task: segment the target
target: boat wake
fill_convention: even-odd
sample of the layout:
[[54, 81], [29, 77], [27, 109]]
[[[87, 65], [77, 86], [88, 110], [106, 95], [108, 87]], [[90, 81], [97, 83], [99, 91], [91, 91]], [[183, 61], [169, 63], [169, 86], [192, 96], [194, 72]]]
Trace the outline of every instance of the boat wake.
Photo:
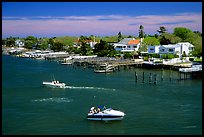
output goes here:
[[85, 89], [98, 90], [110, 90], [115, 91], [115, 89], [104, 88], [94, 87], [81, 87], [69, 86], [65, 86], [65, 88], [76, 89]]
[[63, 98], [44, 98], [42, 99], [36, 99], [31, 101], [36, 102], [51, 102], [64, 103], [65, 102], [66, 103], [73, 102], [73, 99]]

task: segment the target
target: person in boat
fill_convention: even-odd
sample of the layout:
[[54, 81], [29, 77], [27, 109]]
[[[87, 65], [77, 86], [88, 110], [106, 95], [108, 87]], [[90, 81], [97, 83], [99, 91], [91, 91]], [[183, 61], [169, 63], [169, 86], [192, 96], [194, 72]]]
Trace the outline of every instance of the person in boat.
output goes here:
[[90, 113], [95, 114], [97, 113], [96, 107], [92, 107], [90, 110]]
[[100, 108], [98, 108], [97, 111], [98, 114], [100, 112]]
[[102, 111], [106, 109], [105, 105], [102, 105], [100, 106], [97, 107], [101, 110], [99, 111]]

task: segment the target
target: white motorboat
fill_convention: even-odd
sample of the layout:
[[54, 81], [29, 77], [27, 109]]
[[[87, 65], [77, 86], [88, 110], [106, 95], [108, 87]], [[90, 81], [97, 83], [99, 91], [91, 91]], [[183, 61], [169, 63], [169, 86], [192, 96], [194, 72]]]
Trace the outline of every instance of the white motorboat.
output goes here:
[[43, 82], [43, 86], [44, 85], [48, 87], [61, 88], [63, 88], [67, 85], [64, 83], [60, 83], [59, 81], [53, 80], [55, 81], [47, 82]]
[[124, 112], [117, 110], [115, 110], [111, 108], [106, 109], [105, 106], [101, 108], [99, 106], [97, 109], [94, 107], [91, 108], [89, 114], [88, 112], [87, 119], [90, 120], [96, 120], [103, 121], [118, 120], [122, 120], [123, 118], [126, 114]]

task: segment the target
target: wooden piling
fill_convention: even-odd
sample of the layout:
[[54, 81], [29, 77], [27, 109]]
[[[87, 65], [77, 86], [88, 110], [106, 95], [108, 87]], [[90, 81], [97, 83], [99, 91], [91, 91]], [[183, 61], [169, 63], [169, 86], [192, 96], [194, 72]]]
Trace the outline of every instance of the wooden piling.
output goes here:
[[137, 83], [137, 74], [135, 70], [135, 80]]
[[163, 82], [163, 69], [162, 67], [161, 75], [161, 79]]
[[152, 74], [150, 72], [149, 80], [149, 84], [151, 84], [152, 80]]
[[144, 84], [144, 71], [143, 74], [143, 81], [142, 81]]
[[157, 74], [155, 74], [154, 77], [154, 83], [156, 86], [156, 80]]

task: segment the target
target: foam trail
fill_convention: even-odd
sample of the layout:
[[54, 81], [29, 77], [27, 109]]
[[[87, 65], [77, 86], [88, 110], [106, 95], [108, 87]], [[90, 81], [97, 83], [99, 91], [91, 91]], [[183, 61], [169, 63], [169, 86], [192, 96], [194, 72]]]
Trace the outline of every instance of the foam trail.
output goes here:
[[67, 102], [73, 102], [73, 100], [72, 99], [64, 98], [45, 98], [41, 99], [36, 99], [31, 101], [38, 102], [55, 102], [60, 103], [65, 102], [69, 103]]
[[79, 87], [71, 86], [67, 86], [64, 88], [77, 89], [87, 89], [100, 90], [110, 90], [115, 91], [115, 89], [102, 88], [96, 87]]

